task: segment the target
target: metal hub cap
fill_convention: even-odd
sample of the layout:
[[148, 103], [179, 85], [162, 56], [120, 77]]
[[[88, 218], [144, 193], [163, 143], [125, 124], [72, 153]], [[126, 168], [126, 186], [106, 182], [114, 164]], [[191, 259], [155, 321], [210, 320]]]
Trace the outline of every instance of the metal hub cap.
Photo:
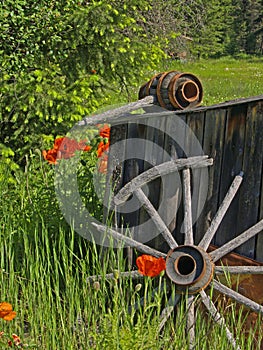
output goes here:
[[189, 294], [194, 294], [206, 288], [210, 282], [213, 276], [214, 264], [211, 259], [208, 253], [199, 247], [190, 245], [183, 245], [169, 251], [166, 260], [166, 272], [169, 278], [176, 284], [178, 293], [183, 293], [187, 290]]

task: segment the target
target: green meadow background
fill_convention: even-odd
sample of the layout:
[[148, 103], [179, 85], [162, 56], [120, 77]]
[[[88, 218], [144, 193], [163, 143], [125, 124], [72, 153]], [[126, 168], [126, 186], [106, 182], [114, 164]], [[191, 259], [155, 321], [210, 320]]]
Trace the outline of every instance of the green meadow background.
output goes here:
[[[55, 193], [54, 182], [55, 167], [43, 159], [42, 151], [52, 148], [55, 138], [63, 136], [81, 119], [103, 109], [137, 100], [140, 86], [158, 72], [173, 70], [195, 74], [201, 80], [204, 91], [203, 105], [210, 105], [234, 99], [263, 94], [262, 17], [263, 8], [262, 1], [223, 0], [195, 1], [148, 1], [142, 0], [84, 1], [70, 0], [62, 1], [5, 0], [0, 6], [0, 222], [0, 302], [10, 302], [18, 315], [11, 323], [0, 319], [0, 328], [5, 334], [0, 337], [1, 349], [10, 348], [7, 342], [13, 333], [20, 335], [23, 346], [35, 349], [120, 349], [124, 350], [153, 349], [189, 349], [186, 331], [186, 304], [183, 300], [176, 313], [168, 320], [164, 329], [158, 333], [160, 314], [173, 290], [168, 292], [164, 276], [134, 280], [121, 278], [119, 272], [127, 269], [123, 250], [101, 249], [91, 242], [86, 241], [72, 230], [61, 214]], [[80, 192], [90, 213], [98, 219], [102, 219], [102, 206], [93, 186], [93, 174], [96, 168], [97, 157], [95, 151], [84, 154], [77, 168]], [[196, 350], [230, 349], [224, 329], [215, 324], [202, 310], [201, 304], [197, 299]], [[241, 313], [236, 313], [235, 303], [219, 310], [225, 316], [228, 327], [236, 337], [241, 349], [260, 349], [260, 316], [254, 328], [246, 333], [243, 328], [245, 321]], [[103, 278], [97, 283], [88, 282], [87, 276], [114, 272], [114, 278], [110, 280]]]

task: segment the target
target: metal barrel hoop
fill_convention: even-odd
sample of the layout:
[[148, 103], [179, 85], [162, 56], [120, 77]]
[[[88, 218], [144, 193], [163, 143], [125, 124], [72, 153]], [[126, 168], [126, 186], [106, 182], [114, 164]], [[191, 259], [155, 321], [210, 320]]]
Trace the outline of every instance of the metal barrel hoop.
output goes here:
[[200, 105], [203, 97], [203, 90], [202, 85], [199, 79], [194, 75], [190, 73], [183, 73], [175, 70], [171, 70], [154, 75], [148, 82], [142, 85], [139, 91], [139, 99], [149, 95], [154, 97], [154, 103], [157, 104], [166, 109], [171, 110], [183, 109]]

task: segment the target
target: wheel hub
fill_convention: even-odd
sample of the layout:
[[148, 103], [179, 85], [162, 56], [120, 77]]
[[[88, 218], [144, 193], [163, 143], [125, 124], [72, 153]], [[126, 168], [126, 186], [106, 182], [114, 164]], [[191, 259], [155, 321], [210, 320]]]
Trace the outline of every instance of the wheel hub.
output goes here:
[[211, 259], [208, 253], [199, 247], [190, 245], [182, 245], [170, 250], [167, 256], [166, 261], [166, 271], [167, 275], [171, 280], [176, 285], [178, 293], [185, 293], [187, 290], [189, 294], [195, 294], [202, 290], [206, 288], [212, 279], [214, 270], [214, 264]]

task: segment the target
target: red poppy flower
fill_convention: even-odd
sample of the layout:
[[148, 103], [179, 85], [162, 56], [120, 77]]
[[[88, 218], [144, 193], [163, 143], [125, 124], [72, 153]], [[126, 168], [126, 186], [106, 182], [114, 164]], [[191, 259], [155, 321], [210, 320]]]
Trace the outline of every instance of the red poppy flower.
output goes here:
[[140, 255], [136, 260], [136, 264], [138, 268], [139, 273], [140, 273], [145, 276], [154, 277], [159, 275], [166, 267], [166, 263], [163, 257], [157, 258], [150, 255]]
[[107, 143], [103, 143], [105, 142], [101, 141], [98, 146], [97, 151], [97, 156], [100, 157], [101, 157], [103, 153], [109, 149], [109, 142]]
[[109, 140], [110, 136], [110, 127], [107, 125], [103, 126], [101, 129], [100, 127], [99, 134], [100, 136], [104, 138], [108, 138]]
[[76, 140], [65, 137], [61, 137], [56, 139], [55, 140], [53, 148], [47, 151], [44, 150], [42, 153], [45, 160], [46, 160], [51, 164], [57, 164], [57, 160], [64, 158], [64, 159], [68, 159], [74, 156], [76, 151], [78, 150], [89, 151], [91, 150], [91, 146], [87, 145], [86, 146], [87, 140], [82, 140], [78, 143]]
[[53, 149], [49, 149], [51, 150], [45, 151], [45, 150], [42, 152], [44, 159], [48, 161], [51, 164], [56, 164], [57, 154], [58, 153], [57, 150]]
[[57, 138], [55, 139], [53, 148], [57, 150], [60, 148], [62, 143], [64, 139], [64, 137], [59, 137], [61, 138]]
[[12, 334], [12, 337], [14, 341], [14, 345], [17, 346], [17, 347], [22, 345], [22, 343], [20, 337], [15, 334]]
[[83, 149], [83, 151], [90, 151], [92, 147], [88, 145], [86, 145]]
[[6, 302], [1, 302], [0, 305], [0, 318], [2, 318], [7, 321], [11, 321], [12, 320], [16, 317], [16, 312], [12, 310], [12, 305]]
[[79, 144], [76, 140], [67, 138], [68, 137], [64, 137], [61, 141], [61, 138], [55, 140], [54, 149], [58, 149], [61, 154], [61, 158], [67, 159], [70, 158], [75, 155], [76, 150], [79, 150], [80, 148]]

